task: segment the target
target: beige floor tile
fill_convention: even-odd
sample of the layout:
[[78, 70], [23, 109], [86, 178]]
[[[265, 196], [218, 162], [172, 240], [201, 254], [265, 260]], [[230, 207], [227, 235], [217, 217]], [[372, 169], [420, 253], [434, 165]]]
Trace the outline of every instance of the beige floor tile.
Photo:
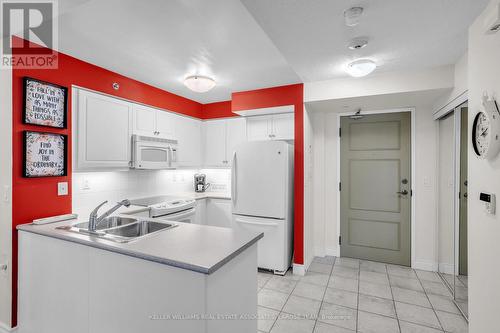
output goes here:
[[451, 296], [451, 294], [449, 290], [444, 284], [440, 282], [422, 281], [421, 280], [422, 285], [424, 288], [426, 293], [431, 294], [446, 296]]
[[468, 325], [465, 319], [460, 315], [453, 314], [445, 312], [439, 311], [435, 311], [445, 331], [451, 333], [468, 333]]
[[288, 294], [273, 290], [263, 288], [259, 291], [258, 296], [258, 305], [261, 306], [271, 308], [277, 310], [281, 310], [289, 296]]
[[353, 309], [323, 302], [320, 311], [318, 321], [340, 327], [345, 328], [352, 330], [356, 330], [357, 311]]
[[269, 332], [274, 323], [278, 317], [278, 316], [280, 312], [279, 311], [259, 306], [258, 309], [258, 330], [262, 332]]
[[358, 298], [358, 294], [356, 293], [338, 289], [327, 288], [323, 301], [334, 304], [352, 308], [357, 309]]
[[421, 270], [417, 270], [415, 271], [418, 277], [421, 281], [428, 281], [437, 282], [441, 282], [441, 278], [439, 276], [436, 272], [426, 271]]
[[315, 262], [325, 264], [333, 265], [336, 259], [335, 257], [331, 256], [326, 256], [324, 257], [314, 257], [313, 262]]
[[300, 281], [297, 285], [292, 293], [292, 295], [294, 295], [304, 297], [321, 301], [323, 299], [324, 293], [326, 289], [326, 286], [320, 286], [315, 284], [311, 284]]
[[388, 276], [387, 274], [374, 272], [370, 271], [360, 271], [360, 280], [380, 284], [389, 285], [389, 281]]
[[309, 267], [308, 270], [308, 271], [320, 273], [330, 275], [331, 271], [332, 271], [333, 265], [328, 264], [324, 264], [316, 262], [312, 262]]
[[361, 311], [359, 311], [358, 316], [358, 332], [367, 333], [399, 333], [399, 326], [397, 320], [392, 318], [387, 317]]
[[369, 261], [361, 261], [360, 265], [360, 269], [363, 271], [370, 271], [380, 273], [387, 273], [386, 264], [381, 263], [377, 262]]
[[282, 310], [282, 311], [287, 313], [292, 314], [298, 317], [307, 319], [316, 320], [321, 305], [321, 301], [306, 298], [297, 296], [291, 295]]
[[303, 282], [325, 286], [328, 284], [329, 276], [329, 274], [325, 274], [314, 272], [310, 272], [308, 271], [304, 277], [302, 277], [301, 281]]
[[357, 279], [353, 279], [341, 277], [342, 276], [331, 275], [329, 282], [328, 287], [339, 289], [356, 292], [358, 291], [358, 283], [359, 283]]
[[407, 289], [422, 292], [424, 291], [419, 280], [415, 279], [411, 279], [397, 276], [389, 276], [389, 279], [392, 287], [395, 287], [403, 289]]
[[412, 323], [402, 321], [398, 322], [400, 323], [401, 333], [441, 333], [444, 331], [436, 329]]
[[387, 265], [387, 271], [389, 275], [399, 276], [402, 277], [414, 279], [417, 279], [417, 275], [415, 274], [414, 270], [408, 267], [393, 265]]
[[258, 272], [257, 277], [257, 281], [259, 289], [260, 288], [264, 287], [266, 283], [274, 276], [271, 274], [264, 273]]
[[459, 310], [453, 301], [451, 297], [444, 296], [438, 295], [428, 294], [429, 299], [434, 309], [457, 314], [461, 314]]
[[439, 322], [433, 310], [431, 309], [405, 303], [395, 302], [397, 315], [400, 320], [406, 321], [418, 324], [425, 326], [441, 329]]
[[355, 333], [355, 331], [340, 327], [320, 322], [317, 322], [314, 331], [314, 333]]
[[431, 306], [425, 293], [407, 289], [403, 289], [394, 287], [392, 289], [394, 300], [405, 303], [407, 303], [421, 306], [431, 308]]
[[394, 305], [394, 301], [386, 299], [372, 296], [365, 295], [359, 294], [359, 309], [364, 311], [382, 315], [391, 317], [395, 318], [396, 316]]
[[391, 288], [388, 286], [380, 284], [377, 284], [365, 281], [360, 281], [359, 286], [359, 293], [362, 294], [378, 297], [384, 298], [392, 300], [392, 297]]
[[291, 293], [292, 291], [295, 287], [297, 283], [298, 282], [290, 279], [286, 279], [280, 276], [274, 276], [265, 284], [265, 288], [275, 290], [286, 293]]
[[314, 320], [295, 319], [295, 318], [287, 316], [280, 316], [272, 328], [271, 333], [312, 333], [314, 328], [315, 322]]
[[359, 271], [359, 269], [341, 266], [334, 265], [332, 272], [333, 275], [341, 276], [342, 277], [349, 278], [358, 279]]
[[349, 268], [359, 269], [360, 261], [357, 259], [356, 259], [344, 257], [342, 258], [337, 258], [335, 262], [335, 265], [341, 266]]

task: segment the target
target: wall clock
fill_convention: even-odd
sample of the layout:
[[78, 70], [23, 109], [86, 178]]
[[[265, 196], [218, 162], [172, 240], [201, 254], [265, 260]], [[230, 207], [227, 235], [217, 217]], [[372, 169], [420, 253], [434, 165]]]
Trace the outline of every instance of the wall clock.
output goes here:
[[480, 110], [476, 115], [473, 122], [472, 133], [472, 143], [476, 155], [483, 159], [492, 159], [497, 156], [500, 150], [500, 114], [495, 99], [489, 99], [486, 94], [483, 98], [483, 110]]

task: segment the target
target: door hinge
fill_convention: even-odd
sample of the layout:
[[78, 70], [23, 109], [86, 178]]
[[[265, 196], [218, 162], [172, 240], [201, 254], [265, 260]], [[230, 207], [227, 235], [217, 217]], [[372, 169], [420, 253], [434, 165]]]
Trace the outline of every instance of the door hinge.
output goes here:
[[339, 137], [341, 137], [341, 128], [339, 126]]
[[341, 182], [339, 182], [339, 191], [341, 191], [342, 185], [341, 187]]
[[413, 192], [410, 188], [410, 196], [413, 196]]
[[342, 236], [339, 236], [339, 245], [342, 245]]

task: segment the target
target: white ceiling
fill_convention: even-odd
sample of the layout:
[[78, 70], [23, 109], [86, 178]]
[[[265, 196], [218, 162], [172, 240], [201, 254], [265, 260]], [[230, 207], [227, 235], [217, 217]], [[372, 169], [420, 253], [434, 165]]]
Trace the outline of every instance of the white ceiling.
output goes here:
[[[231, 99], [231, 91], [241, 91], [300, 82], [299, 78], [286, 61], [279, 51], [241, 3], [234, 0], [146, 0], [94, 0], [90, 1], [72, 0], [59, 0], [63, 13], [59, 19], [59, 49], [63, 52], [84, 60], [138, 80], [203, 103]], [[192, 92], [183, 85], [184, 77], [195, 74], [208, 75], [217, 80], [217, 86], [212, 91], [203, 94]], [[79, 7], [74, 7], [75, 3], [79, 3]]]
[[[465, 52], [467, 41], [467, 28], [489, 0], [360, 0], [355, 2], [348, 0], [214, 0], [59, 0], [59, 49], [63, 52], [135, 79], [203, 103], [230, 99], [232, 92], [280, 85], [329, 79], [345, 76], [342, 67], [347, 61], [361, 56], [371, 58], [381, 65], [376, 71], [415, 70], [454, 63]], [[184, 78], [192, 74], [209, 75], [219, 83], [211, 92], [200, 94], [189, 91], [182, 83]], [[349, 28], [343, 24], [343, 10], [355, 4], [365, 6], [366, 12], [359, 27]], [[350, 38], [362, 35], [370, 36], [370, 44], [363, 50], [352, 52], [346, 46]]]
[[[380, 66], [378, 72], [386, 71], [409, 70], [453, 64], [466, 52], [468, 27], [486, 6], [489, 0], [318, 0], [311, 1], [268, 0], [241, 0], [273, 41], [293, 68], [304, 82], [324, 80], [346, 76], [343, 68], [349, 62], [357, 58], [365, 57], [375, 60]], [[345, 27], [343, 15], [344, 10], [358, 4], [366, 9], [359, 25], [355, 27]], [[366, 36], [370, 38], [369, 46], [357, 51], [352, 51], [347, 48], [348, 43], [353, 37]]]

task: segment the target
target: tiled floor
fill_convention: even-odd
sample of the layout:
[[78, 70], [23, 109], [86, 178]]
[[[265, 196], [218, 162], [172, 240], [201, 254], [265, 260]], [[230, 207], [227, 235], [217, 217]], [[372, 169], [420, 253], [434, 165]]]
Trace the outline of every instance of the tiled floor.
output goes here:
[[454, 304], [448, 291], [437, 274], [432, 272], [418, 271], [404, 267], [346, 258], [327, 257], [314, 259], [305, 277], [293, 276], [290, 271], [283, 277], [263, 272], [258, 272], [258, 303], [259, 321], [258, 326], [259, 332], [282, 333], [350, 333], [354, 332], [371, 333], [436, 333], [440, 332], [459, 333], [468, 332], [467, 324]]

